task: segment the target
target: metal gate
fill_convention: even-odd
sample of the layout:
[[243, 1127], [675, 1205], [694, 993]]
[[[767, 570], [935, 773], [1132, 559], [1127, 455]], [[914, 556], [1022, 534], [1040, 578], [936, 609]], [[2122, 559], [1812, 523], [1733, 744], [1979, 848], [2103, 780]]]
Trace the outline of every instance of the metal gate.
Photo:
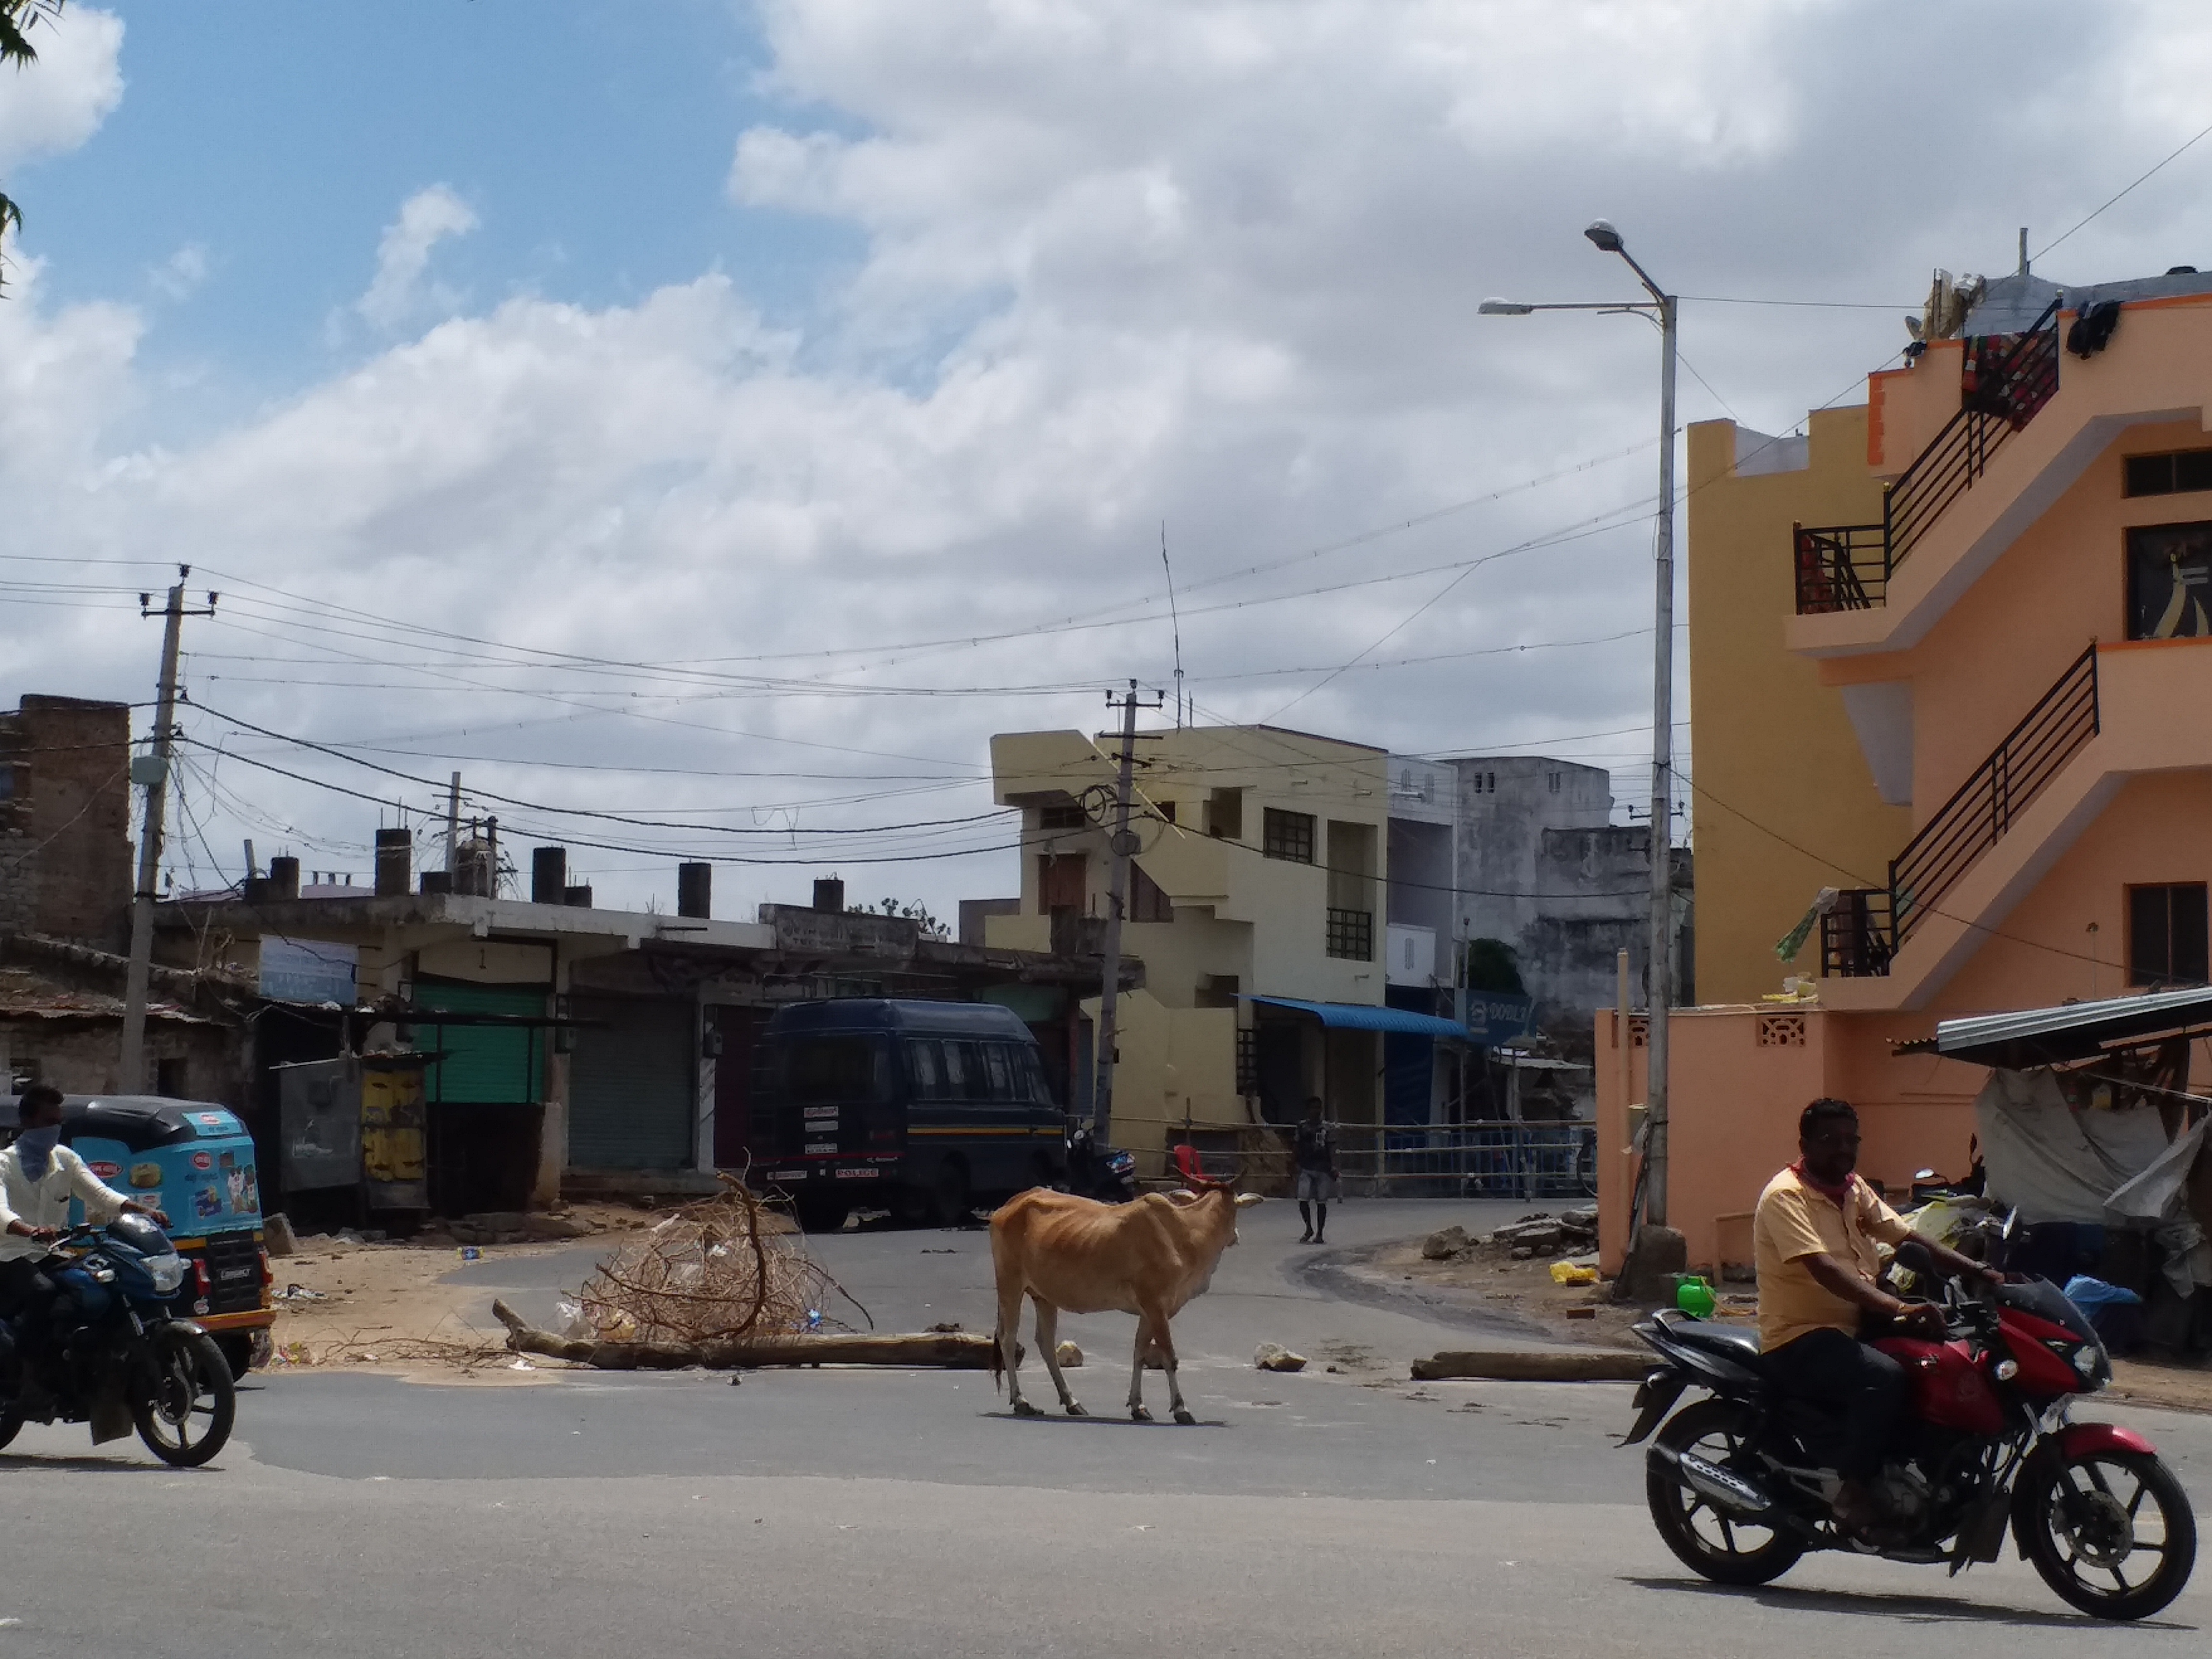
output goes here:
[[690, 1003], [661, 1000], [577, 995], [571, 999], [571, 1015], [578, 1022], [571, 1064], [568, 1162], [572, 1168], [671, 1170], [692, 1164], [695, 1112], [695, 1009]]

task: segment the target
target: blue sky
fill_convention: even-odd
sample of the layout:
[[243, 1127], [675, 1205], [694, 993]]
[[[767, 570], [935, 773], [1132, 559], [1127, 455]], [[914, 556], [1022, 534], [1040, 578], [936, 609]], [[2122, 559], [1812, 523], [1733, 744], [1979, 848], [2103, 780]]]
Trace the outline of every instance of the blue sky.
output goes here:
[[[526, 290], [593, 306], [633, 302], [661, 285], [720, 269], [770, 314], [803, 314], [860, 239], [817, 217], [738, 205], [726, 191], [734, 134], [789, 112], [761, 94], [764, 45], [746, 9], [723, 0], [646, 0], [617, 7], [564, 0], [399, 0], [372, 6], [235, 0], [219, 5], [125, 0], [126, 96], [95, 137], [76, 152], [24, 167], [15, 182], [54, 298], [142, 297], [149, 308], [151, 359], [186, 358], [264, 393], [288, 386], [375, 343], [332, 332], [328, 323], [361, 292], [374, 264], [379, 233], [401, 200], [429, 184], [445, 183], [477, 210], [481, 228], [439, 248], [439, 276], [477, 308]], [[185, 246], [204, 251], [206, 277], [192, 292], [173, 299], [149, 276]]]

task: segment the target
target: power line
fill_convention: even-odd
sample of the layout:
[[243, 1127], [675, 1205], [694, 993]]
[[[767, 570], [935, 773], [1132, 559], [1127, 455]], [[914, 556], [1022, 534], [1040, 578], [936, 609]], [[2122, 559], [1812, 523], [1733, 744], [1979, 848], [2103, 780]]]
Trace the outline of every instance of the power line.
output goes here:
[[2212, 125], [2208, 125], [2154, 165], [2034, 254], [2033, 258], [2039, 259], [2075, 234], [2208, 136], [2212, 136]]

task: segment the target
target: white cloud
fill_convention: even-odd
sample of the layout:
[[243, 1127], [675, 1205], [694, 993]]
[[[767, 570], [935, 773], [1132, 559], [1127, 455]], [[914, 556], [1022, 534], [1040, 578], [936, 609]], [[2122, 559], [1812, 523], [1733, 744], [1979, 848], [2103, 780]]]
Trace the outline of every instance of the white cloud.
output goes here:
[[450, 187], [439, 183], [416, 192], [402, 204], [398, 218], [386, 228], [380, 243], [375, 276], [356, 307], [362, 315], [380, 328], [393, 330], [422, 310], [449, 311], [459, 302], [451, 290], [435, 285], [426, 289], [422, 283], [433, 252], [440, 241], [473, 232], [480, 223], [475, 212]]
[[200, 243], [191, 242], [179, 246], [169, 258], [149, 271], [148, 279], [152, 287], [165, 298], [173, 301], [183, 300], [204, 283], [210, 269], [207, 249]]
[[[1599, 299], [1632, 289], [1577, 234], [1591, 216], [1614, 217], [1655, 271], [1690, 295], [1881, 301], [1876, 313], [1687, 304], [1686, 355], [1749, 422], [1784, 428], [1891, 353], [1932, 266], [2002, 268], [2018, 222], [2062, 229], [2203, 124], [2185, 94], [2212, 52], [2212, 26], [2178, 5], [2117, 5], [2090, 31], [2055, 0], [1929, 9], [1888, 3], [1477, 3], [1445, 0], [770, 0], [771, 83], [792, 100], [789, 123], [715, 137], [741, 206], [830, 216], [866, 243], [803, 330], [771, 328], [730, 282], [710, 273], [599, 310], [527, 296], [471, 313], [430, 281], [433, 250], [476, 216], [444, 185], [412, 197], [389, 229], [361, 314], [399, 337], [351, 368], [236, 425], [163, 449], [131, 439], [138, 319], [113, 307], [44, 312], [34, 280], [0, 309], [0, 475], [16, 541], [64, 556], [183, 558], [223, 573], [223, 615], [187, 634], [195, 699], [280, 729], [424, 751], [392, 764], [544, 801], [670, 810], [809, 805], [801, 823], [899, 823], [977, 811], [991, 730], [1097, 721], [1097, 684], [1170, 670], [1158, 526], [1169, 520], [1193, 688], [1208, 715], [1271, 717], [1421, 751], [1610, 732], [1551, 747], [1618, 767], [1616, 793], [1637, 793], [1649, 681], [1648, 522], [1656, 362], [1641, 322], [1585, 317], [1478, 319], [1483, 295]], [[2093, 280], [2212, 259], [2208, 143], [2065, 245], [2053, 274]], [[118, 615], [59, 611], [0, 623], [20, 684], [112, 694], [149, 680], [151, 640]], [[240, 833], [363, 844], [374, 811], [230, 763], [221, 776]], [[520, 673], [384, 638], [351, 611], [695, 676], [689, 686], [601, 671]], [[665, 896], [678, 836], [581, 827], [510, 809], [511, 833], [652, 845], [653, 855], [577, 851], [604, 897]], [[844, 867], [856, 890], [950, 902], [1011, 881], [1004, 853], [968, 864]], [[1401, 625], [1380, 659], [1626, 635], [1609, 643], [1346, 673], [1297, 703], [1298, 694]], [[1496, 492], [1498, 499], [1258, 577], [1236, 572]], [[826, 696], [706, 674], [936, 688], [936, 696]], [[718, 909], [803, 890], [794, 870], [723, 874]], [[1956, 76], [2001, 41], [2063, 40], [2020, 75]], [[1113, 613], [1140, 626], [1039, 631], [1001, 644], [894, 650]], [[261, 745], [263, 757], [392, 797], [423, 791]], [[893, 851], [984, 845], [990, 830], [901, 831]], [[1560, 531], [1574, 538], [1497, 559], [1444, 591], [1454, 565]], [[952, 695], [1000, 684], [1079, 687], [1019, 698]], [[1686, 375], [1686, 418], [1721, 411]], [[1573, 528], [1617, 507], [1624, 527], [1584, 536]], [[308, 597], [297, 611], [236, 578]], [[1515, 485], [1609, 455], [1539, 489]]]
[[125, 31], [122, 21], [112, 13], [73, 5], [57, 20], [41, 20], [30, 36], [40, 57], [33, 65], [6, 70], [0, 94], [0, 174], [9, 172], [29, 159], [74, 150], [88, 140], [119, 102], [125, 88], [118, 59]]

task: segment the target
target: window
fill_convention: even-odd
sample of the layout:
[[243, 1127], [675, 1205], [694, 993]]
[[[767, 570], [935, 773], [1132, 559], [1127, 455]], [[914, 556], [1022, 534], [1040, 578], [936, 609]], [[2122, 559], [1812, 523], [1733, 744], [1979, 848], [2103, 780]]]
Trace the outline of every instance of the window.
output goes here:
[[915, 1099], [932, 1100], [942, 1097], [943, 1077], [937, 1043], [932, 1040], [913, 1039], [906, 1043], [908, 1077], [911, 1093]]
[[2212, 489], [2212, 449], [2197, 449], [2129, 457], [2124, 459], [2124, 494], [2129, 497], [2158, 495]]
[[1039, 810], [1039, 828], [1047, 830], [1079, 830], [1091, 827], [1089, 817], [1080, 805], [1044, 806]]
[[1234, 975], [1206, 974], [1199, 977], [1193, 1002], [1196, 1007], [1235, 1009], [1237, 1006], [1241, 987], [1240, 976]]
[[2206, 983], [2212, 976], [2208, 971], [2208, 926], [2207, 885], [2202, 883], [2129, 887], [2129, 983], [2154, 988]]
[[1013, 1071], [1006, 1046], [1000, 1043], [980, 1044], [988, 1097], [994, 1100], [1006, 1101], [1018, 1098]]
[[1040, 914], [1049, 915], [1060, 912], [1083, 912], [1086, 906], [1087, 879], [1086, 860], [1083, 854], [1042, 854], [1038, 858]]
[[888, 1079], [878, 1045], [868, 1036], [795, 1038], [784, 1044], [777, 1065], [787, 1100], [799, 1105], [859, 1103], [889, 1098]]
[[1158, 815], [1165, 823], [1171, 824], [1177, 823], [1177, 804], [1172, 800], [1161, 800], [1154, 804]]
[[188, 1060], [184, 1057], [158, 1058], [155, 1062], [155, 1093], [172, 1099], [191, 1098], [188, 1083]]
[[1206, 809], [1206, 832], [1213, 837], [1241, 841], [1243, 834], [1243, 790], [1239, 788], [1218, 788], [1210, 792]]
[[1373, 920], [1372, 912], [1330, 907], [1326, 913], [1326, 954], [1332, 957], [1358, 961], [1373, 961]]
[[2139, 640], [2212, 635], [2212, 617], [2208, 617], [2208, 585], [2212, 583], [2212, 522], [2133, 527], [2126, 532], [2128, 637]]
[[1547, 791], [1553, 795], [1561, 792], [1563, 774], [1556, 771], [1547, 773]]
[[1315, 861], [1316, 818], [1311, 815], [1267, 807], [1263, 817], [1263, 853], [1267, 857], [1309, 864]]
[[1129, 866], [1130, 884], [1129, 907], [1126, 920], [1135, 922], [1164, 923], [1173, 921], [1173, 907], [1167, 895], [1133, 860]]

